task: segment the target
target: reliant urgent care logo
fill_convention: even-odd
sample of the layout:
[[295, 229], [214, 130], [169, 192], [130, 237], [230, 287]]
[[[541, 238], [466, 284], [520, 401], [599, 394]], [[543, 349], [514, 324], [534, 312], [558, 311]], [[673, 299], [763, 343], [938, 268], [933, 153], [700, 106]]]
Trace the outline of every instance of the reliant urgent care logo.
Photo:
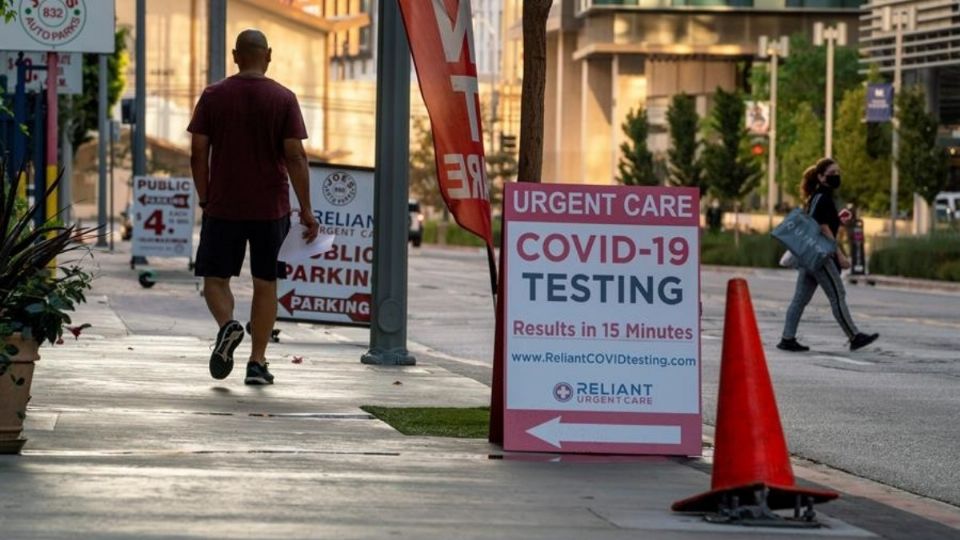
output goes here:
[[591, 382], [577, 382], [573, 383], [561, 382], [555, 385], [552, 392], [554, 399], [562, 403], [569, 402], [575, 398], [577, 403], [585, 403], [605, 405], [623, 404], [628, 405], [653, 405], [653, 384], [641, 383]]
[[19, 8], [19, 19], [23, 28], [30, 37], [39, 43], [48, 46], [55, 47], [64, 45], [74, 40], [82, 31], [87, 21], [87, 10], [84, 0], [21, 0]]

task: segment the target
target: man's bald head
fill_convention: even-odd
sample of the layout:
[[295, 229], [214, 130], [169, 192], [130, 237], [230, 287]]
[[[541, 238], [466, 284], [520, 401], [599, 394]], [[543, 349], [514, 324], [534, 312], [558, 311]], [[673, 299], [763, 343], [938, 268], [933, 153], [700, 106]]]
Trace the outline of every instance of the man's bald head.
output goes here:
[[271, 58], [271, 53], [266, 36], [261, 31], [254, 29], [247, 29], [238, 34], [233, 54], [235, 63], [237, 64], [241, 71], [258, 71], [265, 73], [270, 62]]

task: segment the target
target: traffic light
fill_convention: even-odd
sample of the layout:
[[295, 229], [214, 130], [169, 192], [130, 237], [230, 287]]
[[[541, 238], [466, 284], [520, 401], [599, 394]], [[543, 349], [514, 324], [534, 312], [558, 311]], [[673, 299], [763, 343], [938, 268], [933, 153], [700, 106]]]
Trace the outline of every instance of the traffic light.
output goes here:
[[516, 150], [517, 139], [516, 135], [500, 133], [500, 147], [502, 151], [508, 152], [512, 152]]
[[753, 155], [758, 157], [764, 155], [765, 151], [764, 145], [759, 143], [754, 143], [751, 148], [751, 152]]

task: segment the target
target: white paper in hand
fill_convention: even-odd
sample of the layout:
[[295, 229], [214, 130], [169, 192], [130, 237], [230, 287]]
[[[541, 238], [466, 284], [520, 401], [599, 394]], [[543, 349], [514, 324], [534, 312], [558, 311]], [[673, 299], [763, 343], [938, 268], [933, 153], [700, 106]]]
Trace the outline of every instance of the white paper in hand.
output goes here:
[[302, 237], [307, 228], [298, 222], [292, 225], [284, 242], [281, 247], [278, 259], [282, 261], [290, 263], [296, 261], [305, 260], [316, 255], [324, 254], [332, 248], [335, 239], [335, 235], [323, 234], [319, 234], [315, 240], [309, 243]]

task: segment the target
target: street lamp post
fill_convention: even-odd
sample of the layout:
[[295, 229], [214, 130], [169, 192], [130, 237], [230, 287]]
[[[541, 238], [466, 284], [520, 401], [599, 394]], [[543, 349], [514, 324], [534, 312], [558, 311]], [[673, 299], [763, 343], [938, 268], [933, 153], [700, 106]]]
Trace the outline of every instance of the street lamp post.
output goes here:
[[767, 196], [768, 216], [768, 229], [773, 230], [773, 217], [776, 194], [775, 182], [776, 172], [776, 127], [778, 63], [779, 58], [789, 56], [789, 39], [785, 36], [771, 40], [768, 36], [760, 36], [758, 46], [758, 57], [763, 58], [769, 57], [771, 65], [770, 72], [770, 120], [768, 154], [768, 192]]
[[832, 157], [833, 109], [834, 105], [834, 70], [835, 46], [845, 46], [847, 42], [847, 23], [840, 23], [832, 27], [825, 27], [824, 23], [818, 21], [814, 26], [814, 44], [818, 46], [827, 45], [826, 66], [825, 129], [825, 144], [824, 156]]
[[894, 60], [894, 80], [893, 84], [894, 104], [891, 156], [891, 237], [895, 238], [897, 234], [896, 230], [897, 216], [899, 208], [898, 201], [899, 175], [898, 163], [899, 157], [899, 128], [898, 107], [896, 103], [901, 87], [901, 74], [904, 30], [912, 30], [915, 26], [915, 16], [916, 12], [913, 6], [895, 9], [887, 5], [882, 12], [882, 29], [886, 32], [894, 31], [895, 35]]

